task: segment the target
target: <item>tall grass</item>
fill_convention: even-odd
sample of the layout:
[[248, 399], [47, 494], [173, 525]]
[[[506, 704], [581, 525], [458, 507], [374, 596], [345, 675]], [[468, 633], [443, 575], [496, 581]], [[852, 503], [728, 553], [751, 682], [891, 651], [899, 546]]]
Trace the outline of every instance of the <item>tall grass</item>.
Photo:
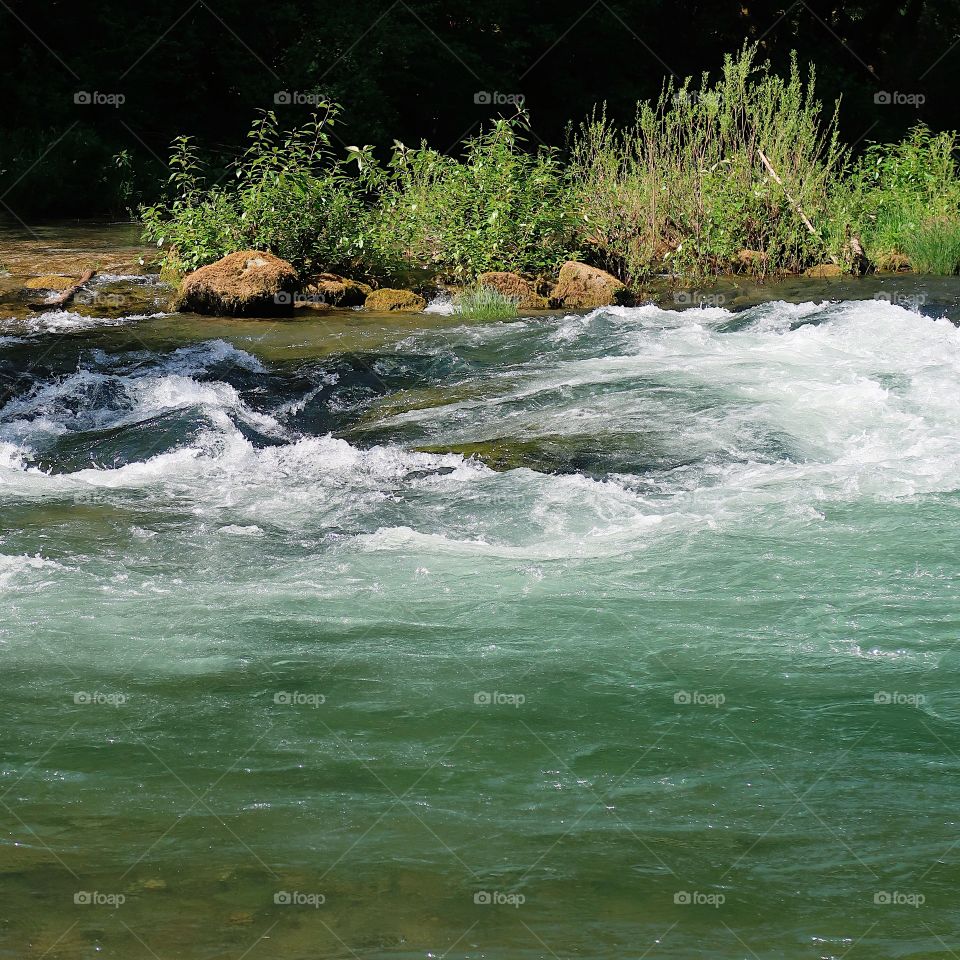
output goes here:
[[836, 185], [832, 219], [835, 230], [857, 231], [872, 260], [880, 267], [896, 266], [906, 260], [919, 272], [953, 275], [960, 270], [960, 182], [957, 165], [958, 136], [955, 132], [933, 133], [924, 126], [917, 126], [901, 142], [894, 144], [875, 144], [866, 150], [853, 167], [848, 178]]
[[518, 316], [519, 303], [518, 299], [506, 296], [496, 289], [483, 284], [475, 284], [466, 288], [457, 295], [454, 302], [455, 312], [465, 319], [473, 321], [490, 321], [511, 319]]
[[771, 74], [769, 64], [755, 64], [755, 47], [746, 47], [738, 56], [725, 58], [721, 77], [713, 85], [705, 74], [698, 85], [667, 83], [657, 101], [639, 104], [634, 125], [616, 130], [602, 110], [573, 134], [571, 171], [575, 187], [574, 202], [594, 257], [629, 283], [663, 272], [698, 276], [729, 271], [745, 249], [758, 254], [752, 261], [764, 270], [791, 270], [825, 254], [825, 238], [806, 227], [800, 210], [815, 224], [823, 222], [831, 180], [842, 173], [847, 158], [837, 136], [836, 111], [825, 119], [814, 92], [814, 74], [804, 83], [795, 60], [786, 79]]

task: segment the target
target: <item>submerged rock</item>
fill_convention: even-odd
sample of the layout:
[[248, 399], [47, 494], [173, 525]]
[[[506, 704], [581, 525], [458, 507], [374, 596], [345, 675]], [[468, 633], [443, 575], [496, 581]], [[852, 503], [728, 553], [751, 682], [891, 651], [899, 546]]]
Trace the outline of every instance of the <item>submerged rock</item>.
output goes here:
[[634, 302], [634, 296], [620, 280], [608, 272], [574, 261], [568, 261], [561, 268], [558, 281], [551, 298], [551, 303], [558, 307], [577, 309], [588, 309], [612, 305], [631, 306]]
[[203, 267], [186, 277], [181, 286], [176, 309], [201, 314], [219, 316], [255, 316], [264, 317], [289, 315], [293, 308], [293, 294], [298, 284], [296, 272], [289, 263], [269, 253], [249, 250], [233, 253], [210, 265]]
[[511, 272], [487, 272], [480, 275], [477, 279], [478, 284], [492, 288], [503, 296], [516, 300], [518, 309], [525, 310], [534, 310], [547, 309], [549, 305], [547, 299], [539, 295], [531, 283], [519, 275]]
[[367, 297], [365, 303], [366, 308], [373, 311], [386, 312], [419, 312], [425, 310], [427, 303], [425, 299], [412, 291], [384, 288], [372, 291]]
[[373, 287], [358, 281], [352, 280], [331, 273], [325, 273], [316, 276], [306, 285], [303, 292], [309, 297], [314, 297], [335, 307], [346, 307], [363, 306]]

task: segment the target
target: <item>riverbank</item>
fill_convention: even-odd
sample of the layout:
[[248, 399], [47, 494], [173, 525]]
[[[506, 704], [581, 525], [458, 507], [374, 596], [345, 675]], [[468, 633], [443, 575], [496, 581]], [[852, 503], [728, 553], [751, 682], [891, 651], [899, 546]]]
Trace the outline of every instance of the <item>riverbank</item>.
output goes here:
[[[292, 319], [272, 324], [265, 332], [261, 321], [173, 315], [177, 288], [161, 279], [156, 250], [140, 241], [140, 228], [136, 224], [55, 221], [25, 226], [0, 219], [0, 325], [7, 334], [39, 324], [69, 326], [92, 320], [157, 315], [157, 329], [177, 331], [177, 335], [214, 336], [251, 336], [269, 342], [310, 342], [310, 349], [359, 349], [382, 340], [389, 330], [413, 329], [425, 322], [443, 326], [458, 323], [449, 289], [428, 291], [431, 303], [426, 315], [394, 313], [379, 314], [351, 309], [332, 309], [322, 314], [298, 311]], [[687, 286], [665, 279], [645, 284], [636, 292], [638, 303], [650, 303], [667, 310], [688, 310], [703, 307], [720, 307], [738, 311], [773, 300], [791, 303], [879, 299], [934, 317], [945, 316], [960, 323], [960, 295], [954, 280], [901, 272], [860, 276], [755, 278], [742, 276], [715, 279], [707, 283]], [[26, 285], [42, 276], [78, 277], [88, 268], [104, 272], [73, 301], [65, 315], [46, 319], [28, 306], [40, 296]], [[561, 311], [525, 311], [531, 315], [565, 314]]]

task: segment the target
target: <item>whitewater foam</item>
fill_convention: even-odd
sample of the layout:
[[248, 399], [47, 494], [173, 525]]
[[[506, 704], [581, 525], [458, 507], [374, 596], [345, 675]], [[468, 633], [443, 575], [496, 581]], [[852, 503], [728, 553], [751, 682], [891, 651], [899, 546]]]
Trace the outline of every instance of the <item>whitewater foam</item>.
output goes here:
[[[533, 325], [498, 325], [498, 338], [517, 334], [529, 348], [528, 357], [493, 366], [479, 384], [487, 396], [399, 414], [380, 425], [405, 431], [407, 441], [363, 450], [340, 438], [298, 436], [279, 420], [301, 409], [319, 388], [268, 413], [254, 412], [231, 384], [194, 379], [220, 363], [261, 371], [262, 363], [222, 341], [176, 350], [151, 369], [109, 373], [78, 372], [9, 403], [0, 421], [0, 482], [8, 496], [64, 496], [89, 488], [163, 490], [223, 518], [222, 529], [246, 529], [263, 517], [287, 530], [306, 522], [354, 530], [366, 549], [392, 549], [413, 537], [469, 552], [488, 551], [527, 557], [630, 551], [654, 535], [752, 520], [773, 513], [794, 524], [823, 523], [822, 502], [866, 497], [879, 500], [956, 490], [960, 473], [960, 419], [952, 394], [960, 369], [960, 332], [946, 320], [934, 321], [887, 302], [767, 305], [740, 316], [715, 307], [683, 314], [654, 307], [620, 308]], [[24, 452], [39, 434], [129, 425], [180, 410], [201, 410], [209, 426], [182, 448], [118, 467], [47, 476], [25, 466]], [[651, 464], [641, 475], [612, 471], [605, 477], [553, 475], [520, 468], [500, 474], [457, 454], [417, 454], [409, 445], [459, 443], [490, 438], [604, 438], [612, 429], [611, 454], [624, 436], [652, 443]], [[238, 429], [243, 423], [279, 443], [259, 448]], [[120, 398], [107, 407], [79, 402], [109, 388]], [[662, 468], [656, 466], [658, 444], [669, 454]]]

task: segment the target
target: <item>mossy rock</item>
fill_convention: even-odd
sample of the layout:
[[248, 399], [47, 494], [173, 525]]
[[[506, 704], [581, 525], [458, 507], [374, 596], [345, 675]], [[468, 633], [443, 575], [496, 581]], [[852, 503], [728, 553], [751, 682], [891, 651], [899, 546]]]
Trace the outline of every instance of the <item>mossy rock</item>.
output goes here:
[[412, 291], [384, 288], [375, 290], [366, 297], [365, 307], [369, 310], [379, 312], [421, 312], [427, 307], [427, 300]]
[[893, 253], [882, 259], [878, 264], [878, 268], [885, 271], [898, 272], [912, 272], [913, 267], [909, 259], [905, 255], [898, 253]]
[[177, 310], [216, 316], [258, 317], [289, 316], [292, 312], [298, 281], [296, 273], [289, 263], [269, 253], [251, 250], [231, 254], [188, 275], [181, 285], [176, 304]]
[[532, 440], [522, 440], [514, 438], [498, 438], [489, 440], [446, 444], [419, 445], [415, 449], [419, 452], [434, 454], [444, 454], [455, 453], [467, 458], [473, 458], [495, 471], [502, 472], [519, 468], [529, 468], [549, 471], [556, 466], [555, 460], [563, 458], [559, 456], [552, 456], [554, 444], [547, 438]]
[[72, 288], [77, 284], [74, 278], [58, 275], [46, 275], [29, 279], [24, 284], [25, 288], [33, 290], [46, 290], [59, 292], [63, 292]]
[[821, 263], [809, 268], [803, 272], [803, 276], [811, 278], [823, 279], [845, 275], [848, 271], [838, 264], [832, 263]]
[[309, 297], [316, 297], [334, 307], [348, 307], [363, 306], [373, 288], [364, 283], [346, 278], [332, 273], [324, 273], [313, 277], [304, 288], [303, 293]]
[[618, 278], [603, 270], [575, 261], [567, 261], [561, 268], [557, 284], [551, 298], [551, 304], [557, 307], [573, 309], [593, 309], [610, 305], [631, 306], [635, 303], [635, 296]]
[[307, 295], [307, 300], [300, 297], [295, 299], [294, 305], [295, 311], [309, 312], [323, 314], [331, 313], [333, 308], [329, 303], [319, 299], [310, 299], [308, 298], [316, 295]]
[[760, 273], [765, 272], [768, 265], [768, 256], [766, 252], [748, 249], [743, 249], [738, 252], [735, 262], [735, 266], [746, 271]]

